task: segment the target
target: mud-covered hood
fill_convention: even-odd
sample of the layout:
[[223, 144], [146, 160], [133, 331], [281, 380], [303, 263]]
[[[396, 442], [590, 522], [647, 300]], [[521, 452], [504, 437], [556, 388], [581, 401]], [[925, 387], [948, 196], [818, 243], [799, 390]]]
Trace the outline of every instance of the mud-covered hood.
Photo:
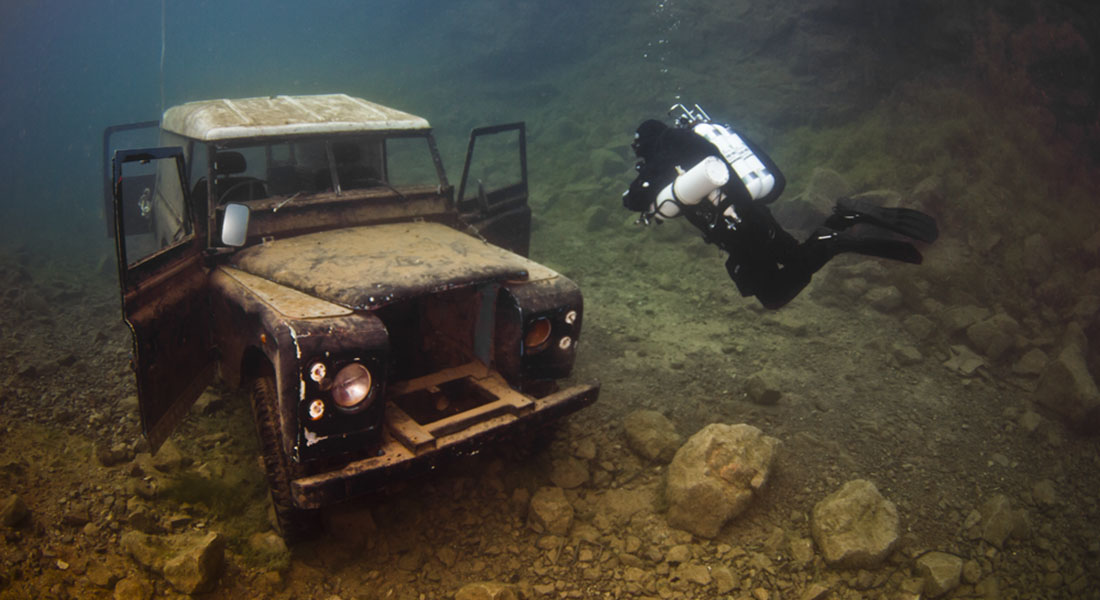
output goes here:
[[440, 224], [421, 222], [356, 227], [315, 233], [265, 243], [241, 250], [230, 262], [242, 270], [343, 306], [358, 309], [370, 309], [406, 299], [443, 290], [495, 281], [527, 279], [529, 262], [520, 256]]

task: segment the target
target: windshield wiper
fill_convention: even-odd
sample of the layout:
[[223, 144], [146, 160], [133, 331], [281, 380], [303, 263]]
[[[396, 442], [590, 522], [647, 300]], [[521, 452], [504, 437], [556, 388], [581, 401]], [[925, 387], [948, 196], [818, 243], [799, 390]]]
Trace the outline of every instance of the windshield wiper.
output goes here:
[[301, 195], [302, 191], [298, 191], [284, 200], [274, 207], [273, 206], [272, 212], [274, 213], [276, 212], [285, 205], [296, 198]]

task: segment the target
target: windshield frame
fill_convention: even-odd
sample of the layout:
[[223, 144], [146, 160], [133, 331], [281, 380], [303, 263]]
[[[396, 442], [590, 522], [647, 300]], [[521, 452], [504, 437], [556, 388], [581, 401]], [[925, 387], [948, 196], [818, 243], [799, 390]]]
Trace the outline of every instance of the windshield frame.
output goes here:
[[[270, 172], [273, 149], [283, 144], [292, 149], [302, 144], [323, 142], [327, 172], [332, 184], [332, 189], [301, 191], [290, 193], [270, 194], [266, 196], [284, 198], [286, 202], [299, 197], [334, 193], [338, 198], [348, 192], [342, 184], [334, 146], [344, 141], [357, 140], [378, 144], [379, 187], [386, 187], [401, 195], [401, 188], [411, 189], [433, 184], [441, 191], [449, 187], [447, 178], [434, 136], [431, 129], [410, 131], [361, 131], [333, 134], [245, 138], [199, 142], [206, 146], [205, 190], [208, 225], [207, 231], [213, 232], [218, 230], [217, 218], [222, 204], [215, 188], [217, 180], [216, 165], [218, 153], [246, 150], [257, 150], [263, 153], [265, 163], [262, 169], [266, 175]], [[390, 185], [390, 154], [388, 141], [399, 139], [424, 139], [436, 180], [412, 185], [407, 184], [394, 186]], [[208, 238], [208, 248], [217, 246], [215, 237], [211, 234]], [[290, 150], [290, 158], [296, 159], [295, 150]], [[255, 168], [249, 167], [243, 173], [255, 172]]]

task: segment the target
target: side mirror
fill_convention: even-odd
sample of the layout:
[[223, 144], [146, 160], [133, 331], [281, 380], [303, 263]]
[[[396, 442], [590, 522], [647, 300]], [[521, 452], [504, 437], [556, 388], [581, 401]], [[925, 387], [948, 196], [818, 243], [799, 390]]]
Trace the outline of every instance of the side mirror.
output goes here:
[[230, 203], [225, 206], [224, 216], [221, 231], [221, 243], [227, 246], [238, 247], [243, 246], [246, 240], [250, 211], [246, 205], [235, 203]]

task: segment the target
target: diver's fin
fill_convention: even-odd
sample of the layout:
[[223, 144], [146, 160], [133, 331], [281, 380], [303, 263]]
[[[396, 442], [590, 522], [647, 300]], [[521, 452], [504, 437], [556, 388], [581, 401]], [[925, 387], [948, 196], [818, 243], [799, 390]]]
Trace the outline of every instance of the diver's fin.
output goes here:
[[828, 243], [831, 247], [832, 252], [836, 254], [848, 252], [888, 259], [914, 264], [922, 264], [923, 258], [918, 249], [909, 243], [898, 239], [856, 235], [845, 232], [831, 232], [826, 234], [820, 234], [816, 236], [817, 240]]
[[866, 223], [880, 227], [923, 242], [934, 242], [938, 237], [939, 233], [937, 224], [934, 218], [917, 210], [905, 208], [890, 208], [878, 206], [866, 200], [842, 198], [837, 201], [834, 213], [826, 221], [825, 226], [841, 231], [857, 223]]

